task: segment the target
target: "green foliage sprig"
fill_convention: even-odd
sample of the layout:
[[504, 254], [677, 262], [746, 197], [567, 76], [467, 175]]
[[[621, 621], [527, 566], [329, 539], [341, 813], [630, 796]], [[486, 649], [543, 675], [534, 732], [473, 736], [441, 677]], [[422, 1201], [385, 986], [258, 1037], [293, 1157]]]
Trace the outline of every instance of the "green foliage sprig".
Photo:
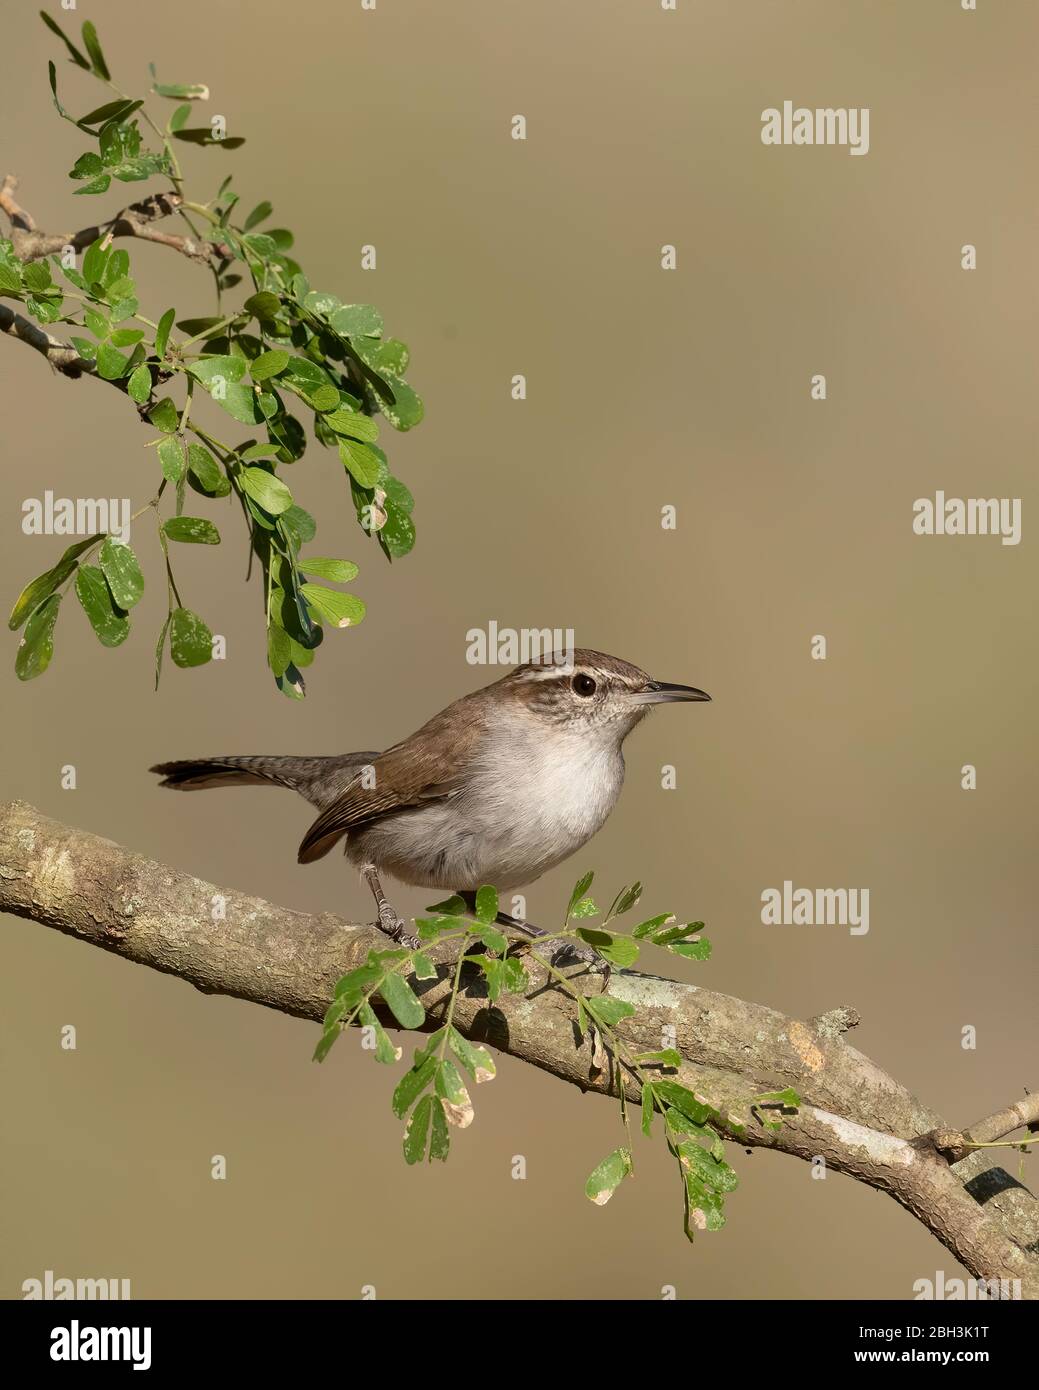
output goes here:
[[[203, 619], [181, 602], [172, 557], [179, 544], [218, 545], [221, 532], [209, 519], [184, 514], [187, 488], [208, 499], [237, 500], [262, 574], [268, 662], [280, 690], [295, 699], [306, 693], [302, 670], [311, 664], [326, 627], [353, 627], [366, 616], [363, 600], [332, 585], [351, 583], [359, 571], [353, 561], [301, 553], [315, 537], [316, 521], [296, 501], [278, 468], [298, 462], [307, 447], [306, 421], [315, 440], [339, 454], [359, 524], [392, 562], [414, 547], [413, 499], [378, 445], [377, 413], [402, 432], [422, 420], [423, 404], [404, 378], [409, 356], [404, 342], [385, 336], [379, 310], [313, 289], [291, 252], [294, 236], [286, 229], [257, 230], [272, 216], [271, 204], [263, 200], [242, 219], [229, 176], [206, 203], [186, 198], [178, 144], [234, 149], [244, 139], [224, 136], [219, 117], [209, 126], [188, 126], [194, 105], [210, 96], [205, 85], [159, 83], [152, 66], [152, 95], [179, 103], [165, 122], [152, 119], [143, 102], [116, 89], [93, 24], [84, 23], [80, 49], [44, 11], [42, 21], [63, 41], [71, 63], [109, 87], [115, 97], [76, 119], [59, 99], [56, 67], [49, 63], [51, 93], [59, 114], [97, 143], [69, 171], [80, 195], [100, 195], [113, 184], [167, 178], [173, 189], [122, 211], [86, 249], [79, 269], [53, 257], [21, 261], [12, 241], [0, 239], [0, 294], [19, 300], [40, 325], [67, 324], [88, 333], [70, 338], [84, 367], [122, 391], [153, 429], [158, 478], [155, 494], [131, 519], [154, 510], [169, 605], [156, 650], [156, 685], [167, 643], [174, 663], [186, 668], [210, 661], [213, 637]], [[42, 674], [52, 659], [54, 629], [62, 600], [72, 586], [101, 644], [119, 646], [130, 633], [130, 611], [144, 592], [143, 572], [132, 547], [100, 532], [75, 544], [22, 592], [9, 618], [12, 631], [25, 624], [15, 671], [24, 681]], [[170, 245], [210, 267], [216, 307], [207, 317], [180, 317], [175, 307], [151, 318], [141, 312], [129, 254], [111, 242], [120, 221], [136, 235]], [[250, 435], [232, 444], [216, 437], [197, 419], [196, 402], [205, 394]], [[150, 224], [173, 210], [186, 221], [192, 239], [157, 234]], [[224, 296], [241, 285], [248, 293], [239, 307], [229, 308]], [[142, 121], [158, 148], [145, 148]], [[162, 505], [173, 498], [173, 514], [163, 517]], [[96, 548], [98, 564], [85, 563]]]
[[[683, 1193], [685, 1235], [692, 1241], [697, 1230], [718, 1230], [725, 1222], [724, 1199], [739, 1183], [725, 1156], [724, 1137], [739, 1137], [746, 1127], [727, 1108], [725, 1112], [675, 1079], [683, 1059], [675, 1048], [636, 1053], [619, 1034], [619, 1025], [636, 1015], [636, 1007], [611, 993], [584, 994], [578, 976], [559, 969], [555, 948], [562, 942], [588, 948], [608, 966], [626, 969], [635, 963], [646, 943], [687, 959], [708, 960], [711, 949], [700, 922], [678, 924], [670, 913], [645, 919], [625, 935], [610, 924], [636, 906], [643, 892], [639, 882], [620, 891], [604, 916], [589, 895], [594, 876], [589, 872], [578, 881], [569, 900], [562, 930], [552, 938], [553, 959], [534, 941], [498, 924], [498, 893], [489, 885], [479, 889], [473, 914], [458, 896], [427, 909], [434, 916], [416, 920], [419, 948], [370, 951], [366, 963], [339, 979], [313, 1058], [322, 1062], [346, 1027], [370, 1028], [374, 1060], [387, 1066], [399, 1062], [403, 1051], [392, 1044], [372, 1005], [377, 995], [402, 1029], [421, 1029], [427, 1011], [409, 981], [436, 980], [439, 972], [427, 950], [434, 943], [456, 943], [457, 953], [448, 968], [451, 984], [441, 1024], [425, 1041], [392, 1093], [393, 1112], [406, 1122], [402, 1147], [406, 1163], [448, 1159], [452, 1127], [467, 1128], [475, 1114], [465, 1077], [476, 1084], [494, 1079], [495, 1067], [489, 1052], [462, 1036], [453, 1021], [466, 967], [473, 979], [478, 971], [492, 1006], [504, 993], [525, 994], [531, 982], [522, 960], [536, 961], [556, 987], [573, 999], [578, 1036], [591, 1042], [594, 1068], [607, 1074], [607, 1090], [618, 1098], [626, 1139], [597, 1165], [585, 1182], [586, 1196], [603, 1206], [635, 1167], [626, 1078], [639, 1087], [642, 1135], [652, 1137], [655, 1116], [662, 1117], [658, 1129], [678, 1167]], [[765, 1128], [774, 1129], [801, 1104], [797, 1093], [791, 1089], [748, 1098], [745, 1106]], [[599, 927], [577, 925], [601, 916]]]

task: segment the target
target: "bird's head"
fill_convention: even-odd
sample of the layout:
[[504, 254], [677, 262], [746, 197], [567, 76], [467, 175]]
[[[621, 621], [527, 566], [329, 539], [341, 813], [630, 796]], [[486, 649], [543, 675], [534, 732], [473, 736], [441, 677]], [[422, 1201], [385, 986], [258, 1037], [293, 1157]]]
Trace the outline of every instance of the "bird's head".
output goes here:
[[640, 668], [607, 654], [588, 649], [576, 649], [569, 653], [552, 654], [518, 667], [497, 684], [502, 695], [520, 705], [551, 728], [598, 733], [620, 742], [641, 721], [653, 706], [664, 703], [709, 701], [711, 696], [694, 687], [655, 680]]

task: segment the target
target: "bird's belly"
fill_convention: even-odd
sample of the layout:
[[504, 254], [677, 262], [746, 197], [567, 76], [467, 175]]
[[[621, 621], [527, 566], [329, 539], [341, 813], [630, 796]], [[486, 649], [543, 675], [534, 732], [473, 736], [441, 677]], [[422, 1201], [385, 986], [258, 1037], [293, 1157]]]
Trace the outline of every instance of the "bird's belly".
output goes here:
[[617, 798], [623, 774], [623, 765], [596, 769], [596, 777], [574, 777], [572, 768], [560, 775], [501, 777], [499, 768], [492, 780], [474, 777], [465, 790], [445, 800], [389, 815], [349, 836], [346, 853], [355, 863], [370, 862], [403, 882], [425, 887], [463, 890], [489, 883], [504, 891], [528, 884], [581, 848], [604, 823]]

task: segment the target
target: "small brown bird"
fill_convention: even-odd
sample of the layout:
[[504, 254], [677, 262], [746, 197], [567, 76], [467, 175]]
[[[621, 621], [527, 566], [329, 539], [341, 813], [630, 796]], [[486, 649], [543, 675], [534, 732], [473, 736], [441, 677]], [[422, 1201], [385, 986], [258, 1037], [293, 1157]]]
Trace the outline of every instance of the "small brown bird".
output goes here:
[[163, 776], [163, 786], [186, 790], [246, 783], [283, 785], [300, 793], [321, 812], [302, 840], [297, 858], [304, 864], [324, 856], [340, 839], [376, 899], [381, 927], [396, 940], [405, 940], [405, 924], [383, 895], [380, 870], [408, 884], [471, 894], [484, 883], [505, 890], [530, 883], [581, 848], [603, 824], [619, 796], [624, 776], [623, 741], [656, 703], [707, 700], [711, 698], [698, 688], [655, 681], [632, 664], [599, 652], [579, 649], [568, 655], [554, 655], [520, 666], [499, 680], [450, 704], [411, 736], [382, 752], [366, 751], [333, 756], [229, 756], [162, 763], [150, 769]]

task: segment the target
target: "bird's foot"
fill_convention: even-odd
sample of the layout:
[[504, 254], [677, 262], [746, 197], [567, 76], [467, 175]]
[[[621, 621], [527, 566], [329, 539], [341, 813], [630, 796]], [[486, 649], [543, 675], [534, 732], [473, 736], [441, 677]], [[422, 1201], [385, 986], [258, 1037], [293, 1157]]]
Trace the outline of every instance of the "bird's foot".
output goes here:
[[610, 963], [604, 960], [593, 948], [570, 941], [557, 939], [546, 943], [551, 963], [556, 967], [581, 963], [587, 967], [587, 973], [602, 975], [604, 979], [603, 990], [608, 986], [611, 970]]
[[421, 946], [418, 939], [408, 933], [406, 922], [388, 902], [383, 901], [379, 906], [379, 919], [377, 927], [399, 946], [412, 950], [416, 950]]

